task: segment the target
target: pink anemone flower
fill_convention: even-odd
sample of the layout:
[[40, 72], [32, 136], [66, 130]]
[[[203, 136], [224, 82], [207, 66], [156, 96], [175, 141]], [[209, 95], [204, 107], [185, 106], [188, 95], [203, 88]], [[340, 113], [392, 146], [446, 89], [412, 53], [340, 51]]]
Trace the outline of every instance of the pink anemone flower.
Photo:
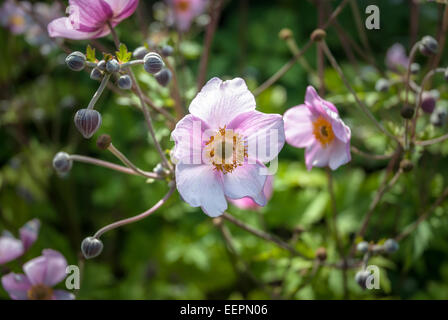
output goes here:
[[167, 1], [171, 8], [173, 14], [173, 18], [176, 25], [179, 30], [183, 31], [187, 31], [190, 27], [193, 20], [202, 13], [205, 9], [206, 4], [206, 0], [167, 0]]
[[387, 52], [385, 61], [388, 68], [394, 71], [399, 71], [400, 67], [402, 69], [407, 69], [409, 61], [409, 59], [406, 53], [404, 46], [399, 43], [396, 43], [390, 47]]
[[69, 13], [69, 17], [62, 17], [54, 20], [48, 24], [48, 32], [51, 37], [59, 37], [78, 40], [85, 39], [92, 39], [107, 36], [110, 32], [109, 23], [114, 27], [126, 18], [133, 14], [138, 5], [138, 0], [69, 0], [69, 6], [67, 9]]
[[20, 240], [15, 238], [13, 235], [6, 231], [2, 235], [0, 238], [0, 264], [4, 264], [13, 260], [23, 255], [31, 246], [37, 239], [40, 226], [40, 223], [38, 219], [34, 219], [27, 222], [19, 231], [20, 236]]
[[[246, 210], [259, 210], [260, 206], [256, 203], [250, 197], [247, 197], [243, 198], [234, 200], [230, 199], [230, 202], [234, 205], [241, 209]], [[273, 189], [273, 175], [268, 175], [264, 186], [263, 192], [267, 200], [268, 200], [272, 197]]]
[[345, 125], [339, 116], [338, 111], [333, 104], [321, 98], [313, 87], [308, 86], [304, 104], [291, 108], [284, 114], [285, 130], [285, 134], [287, 143], [298, 148], [306, 148], [305, 153], [305, 160], [308, 171], [314, 166], [319, 167], [324, 167], [329, 166], [332, 170], [336, 170], [340, 166], [347, 163], [351, 160], [350, 147], [351, 132], [349, 127]]
[[23, 270], [25, 274], [20, 274], [10, 273], [2, 277], [2, 284], [4, 288], [9, 294], [12, 299], [17, 300], [72, 300], [76, 297], [71, 293], [64, 290], [54, 290], [52, 287], [63, 280], [66, 276], [67, 261], [61, 253], [51, 249], [45, 249], [40, 256], [29, 261], [23, 265]]
[[212, 78], [202, 89], [193, 100], [189, 107], [190, 114], [181, 119], [172, 133], [172, 138], [176, 143], [171, 157], [176, 164], [175, 172], [177, 188], [183, 200], [194, 207], [201, 207], [204, 212], [212, 217], [220, 216], [227, 208], [227, 199], [238, 199], [249, 197], [260, 206], [264, 206], [267, 200], [263, 190], [268, 172], [264, 164], [275, 159], [285, 143], [283, 118], [277, 114], [266, 114], [255, 110], [256, 106], [255, 98], [248, 89], [243, 79], [239, 78], [223, 81], [218, 78]]

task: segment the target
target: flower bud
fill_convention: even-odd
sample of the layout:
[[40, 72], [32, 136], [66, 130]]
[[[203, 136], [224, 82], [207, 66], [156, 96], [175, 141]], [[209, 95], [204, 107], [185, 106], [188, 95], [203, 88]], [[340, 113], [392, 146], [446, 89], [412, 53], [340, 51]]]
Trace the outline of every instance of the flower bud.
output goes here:
[[165, 177], [167, 174], [166, 170], [165, 169], [162, 165], [162, 164], [158, 163], [160, 164], [158, 164], [154, 167], [153, 172], [157, 174], [157, 175], [161, 177]]
[[102, 79], [103, 75], [103, 74], [100, 70], [100, 69], [96, 67], [97, 68], [93, 68], [90, 74], [90, 78], [93, 80], [94, 80], [98, 81]]
[[413, 162], [408, 159], [403, 159], [400, 163], [400, 167], [403, 171], [404, 172], [408, 172], [412, 171], [412, 170], [414, 166]]
[[80, 71], [84, 69], [86, 61], [86, 56], [82, 53], [78, 51], [76, 51], [71, 53], [66, 57], [65, 62], [68, 67], [69, 68], [74, 71]]
[[326, 31], [322, 29], [315, 29], [312, 33], [310, 37], [312, 41], [317, 42], [321, 41], [322, 40], [326, 37]]
[[410, 67], [410, 72], [413, 74], [417, 74], [420, 70], [421, 69], [420, 64], [416, 63], [412, 63]]
[[155, 74], [155, 78], [160, 85], [164, 86], [164, 87], [168, 85], [171, 80], [172, 76], [172, 74], [170, 70], [166, 68], [165, 68], [158, 72], [159, 73]]
[[103, 245], [102, 241], [96, 238], [92, 237], [87, 237], [82, 241], [81, 246], [81, 250], [85, 258], [88, 259], [94, 258], [100, 255], [103, 249]]
[[401, 116], [405, 119], [411, 119], [413, 117], [414, 113], [414, 108], [410, 106], [403, 106], [400, 112]]
[[162, 47], [161, 52], [164, 57], [171, 56], [173, 53], [173, 47], [169, 45], [166, 45]]
[[385, 92], [389, 90], [390, 86], [390, 84], [388, 80], [383, 78], [381, 78], [376, 82], [375, 86], [375, 90], [379, 92]]
[[439, 94], [437, 90], [432, 90], [430, 91], [426, 91], [422, 93], [422, 96], [421, 107], [423, 111], [430, 114], [434, 111], [436, 104], [437, 99], [439, 98]]
[[445, 69], [444, 77], [447, 82], [448, 80], [448, 68]]
[[445, 126], [447, 118], [447, 110], [444, 108], [438, 107], [432, 114], [430, 120], [433, 125], [437, 127], [441, 127]]
[[101, 124], [102, 120], [101, 114], [97, 111], [92, 109], [81, 109], [76, 112], [74, 119], [75, 124], [77, 128], [80, 132], [85, 138], [90, 138], [97, 131]]
[[106, 62], [103, 60], [102, 60], [98, 62], [97, 67], [99, 70], [104, 71], [106, 70]]
[[367, 286], [366, 282], [370, 274], [368, 271], [365, 270], [361, 270], [357, 272], [355, 276], [355, 280], [359, 285], [362, 289], [366, 289]]
[[325, 248], [323, 247], [321, 247], [316, 250], [316, 255], [317, 259], [319, 259], [321, 261], [325, 261], [327, 258], [327, 252]]
[[71, 170], [73, 162], [70, 158], [69, 154], [65, 152], [58, 152], [54, 157], [52, 162], [53, 166], [53, 167], [58, 173], [63, 174], [67, 173]]
[[358, 252], [362, 253], [366, 253], [368, 251], [369, 247], [369, 246], [368, 242], [364, 241], [358, 243], [356, 248]]
[[113, 60], [109, 60], [106, 64], [106, 71], [110, 73], [114, 73], [119, 71], [120, 70], [120, 66], [119, 62], [115, 59], [111, 59]]
[[437, 53], [438, 49], [438, 42], [433, 37], [429, 36], [424, 36], [421, 40], [420, 42], [419, 49], [422, 54], [426, 56], [430, 56]]
[[148, 73], [155, 74], [159, 72], [164, 66], [164, 63], [160, 55], [154, 52], [151, 52], [144, 56], [144, 68]]
[[120, 76], [117, 82], [117, 84], [119, 88], [124, 90], [128, 90], [132, 88], [132, 81], [129, 75], [124, 75]]
[[399, 248], [399, 244], [393, 239], [387, 239], [384, 244], [384, 250], [388, 253], [392, 253], [396, 252]]
[[281, 29], [279, 33], [279, 36], [282, 40], [286, 40], [292, 37], [293, 35], [292, 31], [290, 31], [292, 30], [288, 28], [285, 28]]
[[99, 136], [97, 140], [97, 147], [102, 150], [106, 150], [110, 145], [111, 143], [111, 139], [110, 135], [106, 134], [103, 134]]
[[148, 49], [144, 46], [139, 46], [141, 47], [137, 47], [133, 52], [133, 56], [135, 59], [142, 60], [145, 56], [145, 55], [149, 53]]

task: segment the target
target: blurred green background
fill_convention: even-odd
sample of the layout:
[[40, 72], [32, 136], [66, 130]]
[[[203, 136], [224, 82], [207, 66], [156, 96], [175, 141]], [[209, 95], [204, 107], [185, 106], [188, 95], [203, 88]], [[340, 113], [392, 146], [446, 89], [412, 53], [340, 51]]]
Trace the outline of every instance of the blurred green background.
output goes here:
[[[84, 72], [71, 72], [64, 65], [65, 54], [58, 48], [43, 56], [38, 47], [29, 45], [22, 36], [14, 36], [6, 28], [0, 28], [0, 229], [15, 232], [28, 220], [39, 217], [42, 224], [39, 238], [21, 262], [39, 255], [42, 249], [50, 248], [61, 251], [71, 264], [79, 264], [80, 241], [101, 227], [114, 221], [140, 213], [153, 205], [165, 194], [167, 188], [164, 182], [145, 183], [143, 179], [76, 162], [67, 178], [59, 178], [50, 164], [57, 151], [87, 155], [116, 162], [112, 155], [95, 147], [96, 137], [104, 133], [110, 134], [115, 145], [142, 169], [151, 170], [159, 160], [140, 112], [129, 105], [133, 100], [106, 90], [96, 106], [103, 116], [103, 124], [93, 139], [85, 140], [74, 128], [73, 117], [77, 109], [85, 108], [98, 85]], [[228, 252], [219, 230], [201, 210], [183, 203], [176, 192], [164, 207], [145, 220], [108, 233], [102, 238], [105, 246], [102, 256], [84, 263], [81, 289], [76, 293], [78, 299], [270, 299], [270, 291], [292, 299], [339, 299], [343, 297], [342, 271], [324, 267], [308, 282], [312, 262], [290, 257], [289, 253], [259, 239], [244, 231], [229, 225], [237, 250], [255, 278], [267, 285], [267, 291], [239, 268]], [[243, 77], [253, 90], [291, 58], [291, 52], [278, 34], [283, 27], [291, 28], [298, 45], [303, 47], [317, 24], [317, 11], [312, 1], [281, 0], [277, 1], [233, 0], [226, 3], [211, 50], [207, 79], [216, 76], [223, 78]], [[304, 255], [313, 257], [317, 248], [326, 247], [329, 261], [338, 261], [336, 244], [326, 225], [331, 211], [325, 170], [316, 168], [309, 172], [305, 168], [303, 151], [286, 145], [280, 154], [273, 198], [258, 212], [244, 211], [230, 205], [228, 212], [256, 227], [265, 229], [292, 243]], [[401, 299], [448, 299], [448, 204], [441, 207], [410, 236], [400, 243], [400, 250], [391, 256], [375, 256], [369, 263], [381, 267], [381, 290], [363, 290], [354, 281], [355, 269], [348, 272], [349, 297], [360, 299], [384, 298]], [[414, 170], [402, 176], [377, 208], [365, 238], [375, 242], [395, 236], [436, 200], [448, 178], [448, 142], [417, 151], [413, 156]], [[334, 172], [339, 228], [344, 247], [348, 249], [363, 217], [381, 182], [387, 161], [365, 159], [353, 154], [353, 161]], [[361, 17], [365, 17], [364, 8], [373, 2], [381, 9], [381, 30], [367, 31], [372, 56], [381, 70], [385, 70], [384, 60], [387, 49], [396, 42], [402, 43], [408, 50], [413, 37], [438, 34], [443, 6], [433, 3], [422, 3], [419, 8], [418, 34], [412, 34], [409, 1], [360, 1]], [[387, 93], [375, 92], [375, 82], [381, 76], [360, 57], [355, 65], [348, 60], [335, 28], [329, 27], [327, 41], [353, 86], [379, 119], [394, 133], [401, 132], [399, 89], [394, 87]], [[352, 128], [353, 146], [378, 154], [391, 153], [393, 147], [361, 113], [334, 70], [327, 65], [325, 72], [326, 98], [336, 104], [345, 122]], [[316, 80], [297, 63], [280, 81], [257, 97], [259, 111], [283, 114], [288, 108], [302, 103], [307, 84], [318, 85]], [[184, 35], [181, 47], [182, 63], [177, 63], [179, 83], [187, 103], [195, 94], [195, 82], [204, 35], [203, 28], [195, 26], [192, 32]], [[138, 20], [135, 14], [116, 28], [121, 40], [132, 50], [144, 42]], [[162, 37], [162, 42], [172, 43], [177, 35], [173, 32], [159, 34], [160, 22], [154, 22], [154, 1], [142, 1], [140, 11], [152, 37]], [[160, 105], [172, 106], [169, 89], [162, 89], [139, 68], [135, 69], [146, 93]], [[338, 18], [339, 25], [359, 44], [361, 40], [349, 5]], [[171, 149], [170, 131], [162, 117], [155, 115], [155, 127], [165, 149]], [[430, 126], [428, 116], [423, 116], [419, 129], [424, 139], [442, 135], [447, 129]], [[439, 104], [444, 105], [448, 96], [442, 77], [436, 77], [433, 84], [441, 93]], [[88, 41], [64, 41], [69, 49], [84, 51]], [[316, 66], [316, 51], [314, 46], [305, 56], [312, 68]], [[427, 59], [418, 56], [423, 71], [416, 77], [418, 84], [428, 67]], [[108, 49], [114, 48], [109, 37], [97, 40]], [[20, 260], [7, 265], [13, 271], [20, 272]], [[7, 293], [0, 287], [0, 298], [8, 299]], [[305, 231], [297, 235], [293, 232], [299, 227]], [[333, 8], [341, 1], [328, 1]], [[441, 66], [448, 62], [444, 53]]]

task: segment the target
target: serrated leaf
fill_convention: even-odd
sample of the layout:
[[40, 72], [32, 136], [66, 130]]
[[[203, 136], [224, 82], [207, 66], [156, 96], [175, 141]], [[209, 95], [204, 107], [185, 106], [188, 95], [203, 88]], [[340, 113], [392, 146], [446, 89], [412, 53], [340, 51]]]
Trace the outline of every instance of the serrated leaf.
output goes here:
[[128, 50], [125, 44], [121, 43], [119, 47], [119, 51], [116, 51], [116, 56], [119, 62], [121, 63], [125, 63], [131, 60], [132, 54], [131, 52], [128, 52]]
[[97, 61], [96, 57], [95, 48], [92, 48], [89, 44], [86, 49], [86, 56], [87, 60], [91, 62], [95, 62]]

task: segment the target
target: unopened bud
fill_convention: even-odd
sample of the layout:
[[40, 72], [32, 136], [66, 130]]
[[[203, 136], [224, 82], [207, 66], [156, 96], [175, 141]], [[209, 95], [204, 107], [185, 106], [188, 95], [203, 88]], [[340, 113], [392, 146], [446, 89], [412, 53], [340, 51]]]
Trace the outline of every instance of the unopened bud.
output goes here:
[[99, 136], [97, 140], [97, 147], [102, 150], [106, 150], [110, 145], [111, 143], [111, 139], [110, 135], [106, 134], [103, 134]]
[[401, 116], [405, 119], [411, 119], [413, 117], [414, 113], [414, 108], [410, 106], [403, 106], [400, 112]]
[[390, 87], [390, 83], [387, 79], [381, 78], [376, 82], [375, 86], [375, 90], [380, 92], [384, 92], [388, 91]]
[[65, 62], [66, 64], [71, 70], [76, 71], [80, 71], [84, 69], [86, 61], [86, 56], [82, 53], [78, 51], [76, 51], [71, 53], [66, 57]]
[[65, 152], [58, 152], [54, 157], [52, 162], [53, 166], [53, 167], [58, 173], [63, 174], [67, 173], [71, 170], [73, 162], [70, 158], [69, 154]]
[[438, 107], [432, 114], [430, 120], [433, 125], [437, 127], [441, 127], [445, 126], [447, 119], [447, 112], [446, 108], [444, 108]]
[[159, 73], [155, 74], [155, 78], [160, 85], [164, 86], [164, 87], [168, 85], [171, 80], [172, 76], [172, 74], [170, 70], [166, 68], [165, 68], [158, 72]]
[[102, 71], [98, 68], [97, 67], [93, 69], [92, 70], [90, 74], [90, 78], [93, 80], [97, 80], [98, 81], [102, 79], [103, 75]]
[[356, 248], [358, 252], [362, 253], [366, 253], [368, 251], [369, 247], [369, 246], [368, 242], [364, 241], [358, 243]]
[[355, 280], [359, 285], [362, 289], [366, 289], [367, 287], [367, 280], [370, 275], [371, 274], [367, 271], [365, 270], [361, 270], [357, 272], [355, 276]]
[[421, 39], [419, 47], [421, 53], [426, 56], [430, 56], [437, 53], [438, 49], [438, 42], [433, 37], [429, 36], [425, 36]]
[[133, 51], [133, 56], [135, 59], [142, 60], [145, 56], [145, 55], [149, 53], [148, 49], [144, 46], [141, 46], [137, 48]]
[[97, 111], [92, 109], [81, 109], [76, 112], [74, 119], [75, 124], [77, 128], [84, 137], [88, 138], [92, 137], [94, 133], [98, 130], [101, 124], [102, 120], [101, 114]]
[[313, 31], [310, 37], [312, 41], [317, 42], [321, 41], [321, 40], [325, 39], [326, 35], [326, 31], [322, 29], [317, 29]]
[[384, 248], [387, 253], [392, 253], [396, 252], [399, 248], [399, 245], [396, 240], [392, 239], [387, 239], [384, 244]]
[[282, 28], [284, 29], [281, 29], [279, 33], [279, 37], [284, 40], [286, 40], [292, 37], [293, 35], [293, 33], [291, 29], [287, 28]]
[[104, 60], [102, 60], [98, 62], [97, 67], [99, 70], [104, 71], [106, 70], [106, 61]]
[[164, 45], [162, 48], [161, 52], [164, 57], [167, 57], [172, 55], [173, 53], [173, 47], [169, 45]]
[[412, 171], [412, 170], [414, 166], [413, 162], [407, 159], [403, 159], [400, 163], [400, 167], [404, 172], [408, 172]]
[[325, 248], [323, 247], [321, 247], [316, 250], [316, 255], [317, 259], [319, 259], [321, 261], [325, 261], [327, 258], [327, 252]]
[[159, 72], [164, 67], [164, 63], [160, 55], [154, 52], [151, 52], [144, 56], [144, 68], [148, 73], [155, 74]]
[[94, 258], [101, 254], [101, 253], [103, 249], [103, 245], [102, 241], [96, 238], [92, 237], [87, 237], [82, 241], [81, 246], [81, 250], [85, 258], [88, 259]]
[[412, 63], [410, 67], [410, 70], [412, 74], [417, 74], [420, 70], [421, 69], [420, 64], [416, 63]]
[[124, 90], [128, 90], [132, 88], [132, 81], [129, 75], [124, 75], [120, 76], [117, 82], [117, 84], [119, 88]]
[[422, 96], [421, 107], [424, 112], [429, 114], [433, 112], [435, 108], [437, 99], [439, 98], [439, 92], [436, 90], [432, 90], [430, 91], [426, 91], [422, 93]]
[[120, 66], [119, 62], [115, 59], [111, 59], [113, 60], [109, 60], [106, 64], [106, 71], [110, 73], [114, 73], [119, 71], [120, 67]]

